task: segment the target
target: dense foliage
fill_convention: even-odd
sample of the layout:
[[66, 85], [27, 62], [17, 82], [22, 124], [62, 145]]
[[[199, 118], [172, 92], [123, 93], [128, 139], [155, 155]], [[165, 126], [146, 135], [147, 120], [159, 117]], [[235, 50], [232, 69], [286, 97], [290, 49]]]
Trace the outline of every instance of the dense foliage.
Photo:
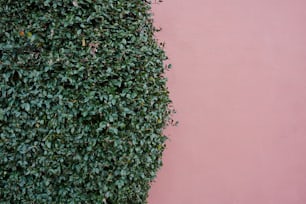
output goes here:
[[150, 3], [143, 0], [29, 0], [25, 1], [11, 0], [0, 0], [0, 168], [0, 203], [103, 203], [126, 204], [145, 203], [151, 181], [155, 178], [157, 170], [161, 165], [161, 156], [165, 146], [165, 137], [162, 131], [170, 120], [169, 98], [164, 75], [165, 68], [163, 62], [166, 58], [162, 45], [158, 44], [154, 38], [155, 29], [152, 24], [152, 16], [150, 12]]

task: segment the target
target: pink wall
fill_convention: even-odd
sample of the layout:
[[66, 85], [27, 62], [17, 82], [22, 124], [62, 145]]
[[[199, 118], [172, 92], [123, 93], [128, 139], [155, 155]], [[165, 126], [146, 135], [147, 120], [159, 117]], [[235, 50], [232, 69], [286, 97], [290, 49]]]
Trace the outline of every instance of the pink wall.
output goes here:
[[169, 74], [169, 86], [174, 104], [178, 112], [176, 117], [181, 123], [177, 128], [169, 128], [167, 131], [171, 138], [168, 142], [168, 147], [164, 155], [164, 165], [151, 189], [149, 200], [149, 204], [306, 204], [306, 4], [306, 0], [164, 0], [162, 4], [154, 5], [155, 24], [164, 28], [158, 37], [167, 44], [166, 49], [174, 68]]

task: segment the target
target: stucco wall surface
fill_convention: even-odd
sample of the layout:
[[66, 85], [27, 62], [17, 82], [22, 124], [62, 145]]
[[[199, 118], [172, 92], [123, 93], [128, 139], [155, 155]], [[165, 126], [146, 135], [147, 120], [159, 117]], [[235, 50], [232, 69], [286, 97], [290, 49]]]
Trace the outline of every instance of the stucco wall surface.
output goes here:
[[161, 41], [165, 41], [167, 52], [174, 69], [168, 73], [171, 95], [177, 112], [176, 118], [180, 123], [177, 128], [167, 128], [166, 133], [170, 136], [164, 156], [164, 164], [150, 192], [149, 204], [306, 204], [306, 0], [164, 0], [164, 2], [153, 6], [155, 24], [164, 29], [157, 36]]

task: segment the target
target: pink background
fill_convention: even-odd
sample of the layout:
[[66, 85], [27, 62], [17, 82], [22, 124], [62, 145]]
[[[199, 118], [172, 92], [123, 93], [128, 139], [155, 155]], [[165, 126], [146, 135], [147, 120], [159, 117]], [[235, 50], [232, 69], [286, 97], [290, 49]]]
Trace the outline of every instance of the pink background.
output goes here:
[[153, 8], [155, 24], [163, 28], [162, 32], [157, 35], [159, 39], [166, 42], [166, 49], [174, 68], [168, 75], [171, 94], [177, 113], [176, 118], [181, 124], [176, 128], [168, 128], [167, 133], [170, 137], [164, 156], [164, 164], [150, 192], [149, 204], [306, 204], [306, 4], [306, 0], [165, 0]]

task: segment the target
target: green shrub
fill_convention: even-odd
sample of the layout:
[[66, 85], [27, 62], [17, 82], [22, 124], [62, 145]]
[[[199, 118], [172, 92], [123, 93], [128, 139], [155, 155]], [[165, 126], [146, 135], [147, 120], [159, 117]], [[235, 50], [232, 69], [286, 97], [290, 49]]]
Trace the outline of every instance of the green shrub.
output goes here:
[[164, 61], [166, 57], [162, 45], [158, 44], [153, 36], [156, 29], [152, 26], [151, 4], [143, 0], [29, 0], [25, 1], [11, 0], [0, 0], [0, 176], [0, 203], [112, 203], [116, 204], [133, 203], [145, 203], [150, 185], [160, 165], [166, 137], [161, 133], [170, 120], [170, 101], [166, 84]]

